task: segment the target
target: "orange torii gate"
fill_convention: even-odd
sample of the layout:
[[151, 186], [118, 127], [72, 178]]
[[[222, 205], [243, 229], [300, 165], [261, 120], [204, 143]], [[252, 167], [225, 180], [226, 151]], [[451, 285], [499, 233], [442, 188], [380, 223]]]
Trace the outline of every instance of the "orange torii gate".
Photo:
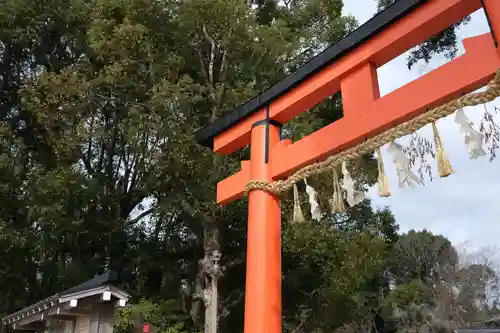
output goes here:
[[[500, 36], [500, 0], [399, 0], [340, 41], [327, 49], [265, 92], [239, 107], [231, 113], [196, 133], [196, 141], [220, 154], [229, 154], [250, 144], [250, 161], [243, 161], [240, 171], [217, 184], [217, 203], [225, 204], [243, 197], [248, 182], [260, 180], [263, 184], [285, 179], [300, 168], [355, 146], [374, 136], [414, 118], [437, 106], [484, 86], [500, 67], [500, 52], [496, 36]], [[252, 187], [249, 196], [247, 262], [245, 309], [245, 333], [282, 333], [281, 296], [281, 217], [279, 196], [264, 188]], [[485, 11], [492, 32], [464, 40], [465, 54], [381, 98], [380, 96], [376, 69], [482, 7]], [[339, 91], [342, 95], [344, 117], [333, 123], [296, 142], [280, 137], [280, 126]]]

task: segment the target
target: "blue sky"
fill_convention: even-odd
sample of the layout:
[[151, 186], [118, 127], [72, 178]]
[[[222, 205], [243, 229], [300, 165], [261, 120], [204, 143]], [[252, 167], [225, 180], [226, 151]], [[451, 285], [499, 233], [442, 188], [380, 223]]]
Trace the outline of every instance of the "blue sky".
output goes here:
[[[452, 163], [456, 173], [445, 179], [435, 177], [433, 182], [411, 189], [399, 189], [397, 185], [397, 177], [390, 157], [383, 148], [384, 159], [393, 195], [389, 198], [380, 198], [374, 188], [369, 193], [375, 207], [389, 205], [394, 214], [403, 232], [412, 229], [427, 229], [446, 236], [456, 245], [464, 245], [470, 250], [496, 245], [500, 230], [500, 203], [497, 196], [500, 180], [496, 171], [500, 170], [500, 157], [490, 163], [488, 157], [477, 160], [469, 160], [465, 144], [452, 115], [437, 122], [447, 155]], [[436, 57], [428, 66], [418, 65], [410, 71], [406, 67], [405, 54], [379, 69], [379, 79], [382, 94], [386, 94], [416, 78], [426, 72], [438, 67], [446, 61], [443, 57]], [[355, 16], [361, 25], [374, 15], [376, 8], [376, 0], [345, 0], [344, 12]], [[472, 15], [472, 21], [458, 32], [461, 39], [488, 32], [489, 30], [483, 11], [478, 11]], [[474, 121], [477, 130], [484, 111], [483, 107], [465, 109], [467, 116]], [[418, 133], [432, 140], [432, 130], [427, 126]], [[493, 111], [492, 105], [500, 106], [498, 101], [487, 106], [489, 111]], [[401, 143], [408, 142], [408, 138], [402, 138]], [[496, 119], [500, 124], [500, 115]], [[362, 2], [363, 6], [358, 5]]]

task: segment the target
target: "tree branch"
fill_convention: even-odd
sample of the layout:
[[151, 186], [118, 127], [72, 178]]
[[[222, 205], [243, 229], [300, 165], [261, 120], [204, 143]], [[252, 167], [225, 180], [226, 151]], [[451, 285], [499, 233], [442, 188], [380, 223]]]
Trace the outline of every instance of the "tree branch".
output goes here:
[[214, 39], [210, 36], [209, 35], [206, 29], [207, 28], [204, 24], [202, 30], [205, 36], [210, 43], [211, 47], [210, 48], [210, 57], [208, 67], [208, 75], [209, 81], [213, 86], [214, 82], [214, 69], [215, 55], [215, 51], [216, 47]]
[[128, 227], [132, 226], [138, 222], [145, 217], [152, 214], [154, 212], [155, 208], [156, 207], [152, 207], [143, 212], [135, 218], [127, 222], [126, 226]]

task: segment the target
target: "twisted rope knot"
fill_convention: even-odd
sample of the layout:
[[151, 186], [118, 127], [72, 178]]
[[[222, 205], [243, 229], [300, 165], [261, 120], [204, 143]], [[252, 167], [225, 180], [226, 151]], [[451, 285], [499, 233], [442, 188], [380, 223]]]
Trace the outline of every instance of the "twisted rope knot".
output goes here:
[[500, 69], [497, 71], [493, 80], [489, 82], [486, 91], [469, 94], [456, 99], [420, 115], [385, 132], [375, 136], [354, 147], [329, 157], [323, 161], [311, 164], [297, 171], [287, 179], [270, 182], [263, 180], [250, 180], [245, 187], [245, 195], [254, 190], [262, 190], [279, 196], [292, 188], [295, 183], [301, 180], [324, 172], [333, 169], [339, 165], [344, 161], [355, 159], [401, 137], [415, 132], [429, 123], [434, 122], [451, 114], [457, 110], [464, 107], [480, 105], [495, 100], [500, 94]]
[[251, 180], [246, 184], [245, 189], [245, 193], [247, 196], [249, 192], [253, 190], [262, 190], [268, 192], [272, 194], [279, 195], [276, 191], [272, 183], [265, 180]]

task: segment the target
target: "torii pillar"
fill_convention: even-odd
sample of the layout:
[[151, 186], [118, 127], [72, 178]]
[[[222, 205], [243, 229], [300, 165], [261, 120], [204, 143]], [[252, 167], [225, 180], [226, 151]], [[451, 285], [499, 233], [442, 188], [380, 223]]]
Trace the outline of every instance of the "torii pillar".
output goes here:
[[[266, 332], [282, 332], [281, 307], [281, 219], [280, 200], [277, 196], [261, 190], [254, 190], [249, 193], [248, 210], [248, 217], [247, 248], [252, 250], [247, 252], [247, 265], [245, 303], [245, 332], [261, 332], [264, 327]], [[271, 148], [276, 146], [280, 140], [280, 125], [264, 120], [253, 124], [251, 131], [250, 158], [250, 178], [255, 179], [272, 181], [270, 165], [270, 154]]]
[[[195, 134], [197, 142], [221, 154], [230, 154], [250, 144], [250, 161], [242, 161], [241, 170], [217, 184], [217, 203], [226, 204], [243, 197], [246, 184], [251, 180], [275, 181], [285, 178], [306, 165], [357, 145], [366, 139], [415, 117], [432, 108], [482, 87], [493, 78], [500, 65], [500, 53], [497, 47], [500, 34], [500, 0], [400, 0], [395, 3], [268, 90]], [[281, 238], [280, 201], [278, 197], [263, 190], [253, 190], [249, 193], [245, 314], [244, 333], [282, 333], [281, 277]], [[464, 40], [466, 53], [383, 97], [379, 96], [377, 68], [484, 6], [492, 32]], [[298, 141], [280, 140], [280, 126], [339, 91], [342, 93], [344, 117]]]

